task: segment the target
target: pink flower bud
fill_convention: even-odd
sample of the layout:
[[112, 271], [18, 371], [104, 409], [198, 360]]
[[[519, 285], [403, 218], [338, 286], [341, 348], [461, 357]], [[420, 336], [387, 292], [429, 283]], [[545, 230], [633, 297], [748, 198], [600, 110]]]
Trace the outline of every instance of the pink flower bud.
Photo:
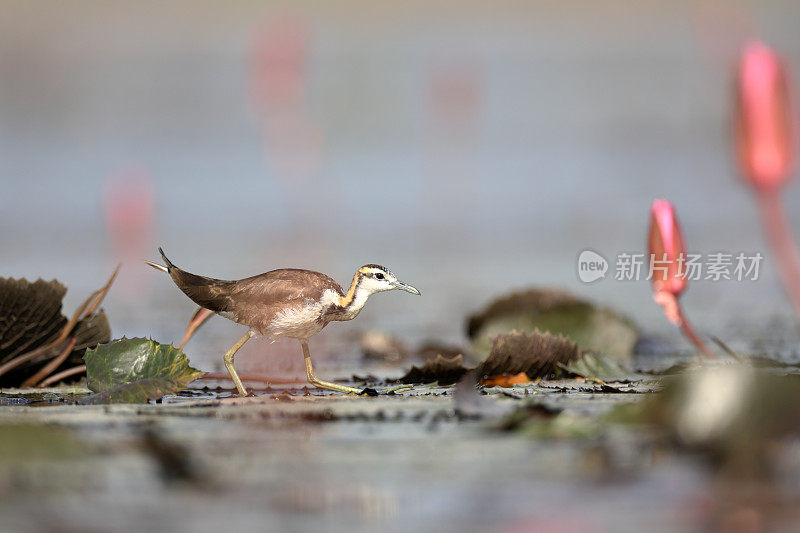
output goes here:
[[668, 201], [661, 199], [653, 201], [648, 245], [653, 274], [652, 279], [653, 290], [656, 295], [665, 292], [677, 297], [687, 287], [687, 281], [684, 277], [684, 265], [686, 257], [686, 249], [683, 237], [673, 207]]
[[747, 45], [741, 55], [736, 81], [736, 103], [734, 114], [736, 145], [739, 162], [743, 173], [755, 188], [763, 191], [772, 190], [782, 185], [791, 175], [794, 166], [796, 129], [793, 113], [793, 106], [786, 69], [775, 52], [762, 43], [755, 41]]

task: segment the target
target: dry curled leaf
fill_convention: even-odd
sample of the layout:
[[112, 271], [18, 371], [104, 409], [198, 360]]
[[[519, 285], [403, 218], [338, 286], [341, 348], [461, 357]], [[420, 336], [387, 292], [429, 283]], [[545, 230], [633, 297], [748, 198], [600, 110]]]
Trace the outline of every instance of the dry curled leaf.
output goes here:
[[67, 318], [61, 313], [62, 304], [67, 288], [56, 280], [46, 281], [41, 279], [31, 282], [25, 279], [0, 278], [0, 363], [4, 363], [18, 355], [33, 349], [55, 337], [67, 322]]
[[69, 321], [62, 313], [62, 301], [67, 288], [56, 280], [46, 281], [41, 279], [31, 282], [25, 279], [0, 278], [0, 386], [35, 385], [57, 370], [81, 365], [83, 352], [86, 348], [109, 340], [111, 336], [109, 324], [105, 314], [102, 310], [95, 311], [114, 278], [116, 271], [104, 288], [91, 294]]
[[463, 355], [458, 355], [452, 358], [445, 358], [440, 354], [434, 359], [426, 361], [422, 366], [414, 366], [403, 376], [398, 380], [402, 383], [416, 384], [437, 382], [443, 385], [447, 385], [456, 383], [466, 374], [468, 370], [463, 363]]
[[[576, 359], [578, 354], [577, 345], [564, 337], [536, 331], [530, 334], [515, 332], [495, 337], [490, 355], [474, 369], [477, 380], [488, 386], [498, 385], [511, 386], [554, 373], [560, 364], [566, 364]], [[420, 366], [413, 366], [399, 381], [403, 383], [426, 383], [437, 382], [443, 385], [454, 384], [473, 368], [465, 366], [463, 354], [448, 358], [439, 353], [434, 359], [430, 359]]]
[[578, 355], [578, 349], [576, 344], [563, 336], [535, 331], [531, 333], [514, 332], [495, 336], [492, 340], [492, 346], [489, 356], [476, 368], [479, 379], [485, 379], [503, 375], [516, 375], [524, 372], [530, 380], [546, 376], [555, 372], [559, 364], [566, 364], [576, 359]]

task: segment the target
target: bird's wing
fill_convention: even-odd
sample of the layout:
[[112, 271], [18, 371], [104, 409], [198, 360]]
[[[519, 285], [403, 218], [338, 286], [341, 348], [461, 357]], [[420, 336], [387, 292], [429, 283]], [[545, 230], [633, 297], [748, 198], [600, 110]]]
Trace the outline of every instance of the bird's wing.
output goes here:
[[318, 272], [298, 269], [280, 269], [233, 282], [234, 286], [232, 292], [238, 301], [252, 301], [264, 305], [275, 303], [282, 304], [297, 300], [303, 301], [309, 299], [319, 301], [326, 290], [334, 290], [339, 296], [343, 294], [341, 287], [329, 277]]
[[277, 314], [291, 308], [300, 308], [309, 302], [319, 302], [326, 290], [332, 290], [342, 296], [342, 289], [335, 281], [321, 273], [296, 269], [282, 269], [269, 272], [253, 277], [235, 281], [231, 291], [231, 300], [233, 304], [229, 311], [236, 322], [249, 325], [262, 332], [267, 328]]

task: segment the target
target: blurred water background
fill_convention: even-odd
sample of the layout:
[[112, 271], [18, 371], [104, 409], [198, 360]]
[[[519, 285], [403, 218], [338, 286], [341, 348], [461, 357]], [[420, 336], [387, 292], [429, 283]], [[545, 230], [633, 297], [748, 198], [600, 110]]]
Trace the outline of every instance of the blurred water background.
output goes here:
[[[754, 201], [737, 175], [730, 150], [729, 119], [732, 67], [739, 48], [750, 37], [760, 37], [781, 52], [794, 72], [800, 72], [800, 5], [795, 1], [593, 1], [368, 3], [355, 1], [294, 3], [175, 1], [0, 1], [0, 36], [0, 272], [3, 276], [57, 278], [69, 286], [67, 313], [105, 280], [118, 260], [125, 265], [105, 304], [115, 336], [152, 336], [163, 341], [178, 340], [194, 307], [165, 277], [143, 265], [161, 245], [176, 264], [193, 272], [231, 280], [287, 265], [321, 270], [346, 286], [358, 265], [378, 261], [423, 291], [422, 299], [398, 293], [375, 296], [355, 323], [328, 327], [321, 339], [349, 338], [358, 330], [380, 327], [415, 342], [428, 338], [462, 339], [464, 316], [507, 290], [536, 284], [562, 287], [631, 315], [647, 331], [687, 348], [653, 302], [647, 281], [580, 283], [575, 258], [588, 247], [611, 259], [619, 252], [644, 252], [650, 202], [660, 196], [674, 201], [692, 251], [763, 252], [766, 258], [759, 282], [693, 282], [683, 301], [697, 328], [743, 347], [772, 332], [796, 340], [796, 328], [762, 237]], [[216, 317], [188, 347], [200, 367], [221, 366], [219, 353], [241, 335], [235, 326]], [[800, 191], [796, 182], [786, 190], [787, 211], [800, 235]], [[248, 344], [246, 369], [265, 351], [281, 349]], [[291, 345], [295, 365], [302, 372], [297, 346]]]

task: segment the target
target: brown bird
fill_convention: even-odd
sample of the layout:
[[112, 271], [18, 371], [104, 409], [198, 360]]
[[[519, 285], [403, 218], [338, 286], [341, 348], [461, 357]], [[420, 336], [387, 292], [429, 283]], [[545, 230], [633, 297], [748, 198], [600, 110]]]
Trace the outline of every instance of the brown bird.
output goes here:
[[251, 329], [224, 356], [224, 362], [241, 396], [246, 396], [247, 392], [234, 368], [234, 355], [252, 337], [259, 334], [273, 340], [285, 337], [297, 339], [301, 345], [305, 361], [308, 382], [318, 387], [345, 393], [361, 394], [363, 390], [320, 380], [314, 375], [308, 344], [309, 338], [320, 332], [329, 322], [353, 320], [358, 315], [369, 297], [374, 293], [397, 289], [420, 295], [417, 289], [401, 281], [387, 268], [376, 264], [369, 264], [357, 269], [347, 293], [331, 278], [319, 272], [300, 269], [278, 269], [240, 280], [226, 281], [192, 274], [174, 266], [159, 247], [165, 266], [146, 260], [148, 265], [169, 274], [176, 285], [195, 303], [237, 323], [247, 326]]

